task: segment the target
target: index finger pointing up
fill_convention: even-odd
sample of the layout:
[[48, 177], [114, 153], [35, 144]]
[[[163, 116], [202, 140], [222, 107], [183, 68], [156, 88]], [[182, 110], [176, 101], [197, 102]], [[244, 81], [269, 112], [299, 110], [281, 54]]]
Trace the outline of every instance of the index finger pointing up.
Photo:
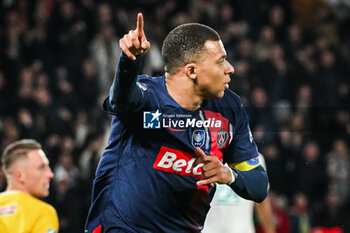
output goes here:
[[143, 23], [144, 25], [143, 19], [143, 15], [142, 13], [138, 13], [137, 18], [137, 26], [136, 31], [140, 34], [144, 33], [143, 32]]

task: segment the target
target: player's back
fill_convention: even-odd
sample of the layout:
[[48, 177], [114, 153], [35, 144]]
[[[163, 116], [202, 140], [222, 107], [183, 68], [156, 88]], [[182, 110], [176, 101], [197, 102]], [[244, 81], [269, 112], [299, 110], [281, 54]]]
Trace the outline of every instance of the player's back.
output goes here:
[[56, 210], [50, 205], [30, 195], [23, 192], [17, 191], [9, 191], [0, 193], [0, 233], [37, 233], [42, 232], [53, 233], [58, 232], [58, 220]]

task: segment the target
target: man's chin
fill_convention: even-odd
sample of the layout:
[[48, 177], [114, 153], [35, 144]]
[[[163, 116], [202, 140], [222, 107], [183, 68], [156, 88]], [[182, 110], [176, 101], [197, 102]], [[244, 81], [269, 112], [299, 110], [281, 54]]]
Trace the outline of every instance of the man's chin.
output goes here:
[[45, 197], [49, 196], [49, 190], [47, 190], [44, 194], [43, 192], [43, 197]]
[[219, 91], [221, 92], [218, 92], [214, 94], [209, 94], [204, 98], [207, 100], [219, 99], [223, 97], [224, 95], [224, 91]]
[[224, 91], [222, 91], [219, 93], [218, 94], [216, 98], [222, 98], [224, 95]]
[[44, 191], [40, 193], [38, 193], [32, 196], [34, 196], [38, 198], [45, 198], [49, 196], [49, 191], [47, 190], [48, 191]]

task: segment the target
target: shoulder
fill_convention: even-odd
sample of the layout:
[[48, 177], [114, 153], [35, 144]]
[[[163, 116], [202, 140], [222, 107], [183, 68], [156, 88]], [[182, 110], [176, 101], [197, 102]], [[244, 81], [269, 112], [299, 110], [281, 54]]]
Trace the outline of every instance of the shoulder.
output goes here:
[[151, 108], [155, 107], [154, 104], [164, 100], [166, 97], [165, 77], [163, 76], [158, 77], [154, 77], [146, 75], [139, 75], [136, 84], [141, 91], [143, 95], [145, 105], [143, 106], [149, 106], [147, 107], [153, 106]]
[[36, 206], [36, 208], [40, 213], [41, 216], [47, 218], [49, 218], [54, 219], [52, 218], [57, 218], [57, 213], [55, 208], [51, 205], [50, 204], [38, 199], [34, 197], [33, 203], [34, 202]]
[[39, 208], [41, 209], [39, 210], [54, 217], [57, 216], [57, 213], [54, 207], [51, 205], [45, 202], [38, 199], [36, 199], [36, 203], [38, 207]]
[[[58, 232], [59, 223], [57, 213], [53, 206], [30, 195], [26, 193], [17, 191], [11, 191], [9, 192], [5, 192], [0, 194], [0, 206], [5, 204], [5, 208], [2, 210], [7, 212], [8, 216], [16, 221], [24, 222], [29, 231], [27, 232]], [[13, 210], [9, 208], [9, 204], [13, 206]], [[12, 210], [12, 212], [8, 211]]]
[[58, 232], [59, 224], [58, 216], [56, 211], [54, 207], [51, 205], [45, 202], [40, 200], [33, 197], [34, 198], [33, 202], [35, 202], [35, 208], [34, 206], [35, 211], [31, 211], [31, 212], [35, 212], [38, 214], [35, 216], [33, 216], [35, 220], [34, 219], [35, 224], [33, 225], [33, 229], [39, 230], [42, 232]]
[[240, 96], [238, 95], [234, 92], [230, 90], [225, 90], [224, 95], [222, 99], [223, 101], [228, 102], [231, 104], [229, 105], [234, 105], [236, 107], [241, 107], [242, 105]]
[[22, 193], [20, 193], [20, 200], [23, 204], [23, 206], [26, 206], [32, 210], [35, 209], [38, 214], [46, 216], [57, 216], [57, 213], [53, 206], [39, 199], [28, 194]]
[[137, 79], [137, 83], [138, 87], [144, 90], [144, 91], [148, 89], [149, 88], [153, 88], [162, 85], [164, 81], [164, 76], [154, 77], [155, 76], [150, 76], [143, 74], [144, 75], [139, 75]]
[[229, 115], [234, 115], [234, 118], [236, 118], [241, 115], [243, 107], [241, 100], [241, 99], [237, 94], [230, 90], [225, 90], [224, 95], [222, 98], [214, 100], [213, 102], [214, 106], [222, 112]]

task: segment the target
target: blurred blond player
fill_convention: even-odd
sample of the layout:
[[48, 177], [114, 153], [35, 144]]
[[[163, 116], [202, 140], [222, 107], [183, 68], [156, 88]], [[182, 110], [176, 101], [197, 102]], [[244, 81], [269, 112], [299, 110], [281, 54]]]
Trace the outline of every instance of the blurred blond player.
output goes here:
[[[269, 196], [262, 203], [255, 203], [252, 201], [241, 198], [226, 185], [217, 184], [216, 192], [212, 201], [211, 206], [206, 219], [202, 233], [255, 233], [255, 229], [253, 219], [253, 215], [254, 207], [260, 223], [265, 233], [276, 233]], [[263, 156], [259, 153], [259, 159], [264, 168], [266, 168]]]
[[57, 233], [59, 225], [56, 210], [50, 205], [38, 199], [42, 197], [47, 197], [49, 193], [49, 181], [53, 178], [53, 174], [49, 166], [49, 162], [41, 146], [36, 140], [24, 139], [13, 143], [7, 146], [4, 151], [1, 158], [2, 168], [6, 176], [7, 182], [7, 188], [5, 192], [0, 193], [0, 233]]

